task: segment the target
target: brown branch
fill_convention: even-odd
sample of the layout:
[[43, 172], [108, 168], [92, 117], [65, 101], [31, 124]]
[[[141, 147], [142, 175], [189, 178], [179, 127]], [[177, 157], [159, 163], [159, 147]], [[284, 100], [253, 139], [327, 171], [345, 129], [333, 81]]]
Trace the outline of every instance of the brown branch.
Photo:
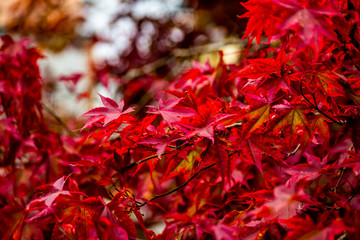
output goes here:
[[348, 232], [346, 231], [344, 231], [341, 235], [336, 238], [336, 240], [343, 240], [347, 239]]
[[288, 157], [295, 155], [300, 148], [301, 144], [298, 144], [294, 151], [287, 153], [281, 151], [282, 154], [286, 155], [286, 158], [290, 158]]
[[158, 198], [163, 197], [175, 192], [184, 187], [192, 180], [201, 172], [216, 165], [216, 163], [214, 163], [212, 164], [202, 168], [187, 180], [186, 182], [172, 190], [163, 194], [157, 195], [154, 196], [154, 197], [138, 206], [139, 207], [141, 207], [147, 204], [147, 203], [152, 201]]
[[356, 189], [350, 198], [348, 199], [347, 204], [349, 204], [353, 198], [357, 195], [358, 195], [358, 194], [360, 191], [360, 185], [358, 185]]
[[[154, 155], [147, 157], [137, 162], [135, 162], [129, 165], [124, 167], [123, 170], [127, 170], [139, 165], [142, 163], [146, 162], [159, 156], [157, 155]], [[181, 147], [177, 147], [169, 145], [167, 146], [171, 148], [174, 150], [177, 150]], [[165, 153], [161, 154], [161, 156], [164, 156], [168, 154], [169, 153]]]
[[198, 55], [204, 53], [218, 52], [220, 48], [227, 45], [236, 44], [245, 45], [245, 40], [234, 39], [230, 39], [225, 41], [215, 43], [211, 43], [199, 46], [188, 48], [177, 48], [172, 50], [168, 56], [158, 59], [150, 63], [138, 68], [134, 68], [130, 70], [121, 77], [126, 82], [131, 81], [132, 79], [140, 77], [153, 72], [161, 67], [165, 66], [169, 61], [169, 59], [186, 58]]
[[[150, 156], [137, 162], [135, 162], [129, 165], [124, 167], [123, 170], [127, 170], [139, 165], [144, 162], [146, 162], [150, 160], [158, 157], [157, 155], [154, 155]], [[168, 153], [164, 153], [160, 156], [166, 155]]]
[[339, 179], [337, 183], [333, 189], [333, 192], [336, 193], [339, 186], [343, 178], [345, 172], [345, 168], [342, 168], [341, 171]]
[[300, 90], [298, 89], [292, 84], [291, 85], [304, 99], [308, 104], [309, 105], [324, 116], [333, 122], [341, 126], [343, 125], [343, 123], [336, 120], [318, 108], [318, 106], [312, 103], [305, 95], [302, 91], [302, 79], [301, 82]]
[[44, 103], [41, 103], [44, 110], [50, 114], [50, 115], [54, 117], [57, 122], [62, 126], [67, 133], [68, 134], [72, 136], [76, 135], [75, 132], [72, 131], [66, 124], [55, 112], [56, 111], [54, 111]]
[[197, 46], [189, 48], [179, 48], [172, 50], [172, 54], [177, 57], [192, 57], [192, 56], [204, 53], [214, 52], [218, 52], [219, 49], [224, 46], [234, 44], [246, 45], [246, 40], [233, 39], [229, 39], [229, 40], [214, 43], [204, 44], [206, 45]]

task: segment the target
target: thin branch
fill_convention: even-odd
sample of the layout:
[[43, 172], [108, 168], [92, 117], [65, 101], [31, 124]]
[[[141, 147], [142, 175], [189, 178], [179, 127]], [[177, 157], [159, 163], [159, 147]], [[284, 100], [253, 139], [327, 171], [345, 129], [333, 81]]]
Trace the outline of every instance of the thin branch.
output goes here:
[[288, 153], [282, 152], [281, 153], [287, 156], [286, 157], [286, 158], [290, 158], [288, 157], [295, 155], [300, 148], [301, 144], [298, 144], [294, 151]]
[[345, 168], [342, 168], [341, 171], [339, 179], [337, 183], [333, 189], [334, 193], [336, 193], [339, 186], [343, 178], [345, 172]]
[[[154, 155], [150, 156], [137, 162], [135, 162], [129, 165], [124, 167], [123, 170], [127, 170], [139, 165], [144, 162], [146, 162], [150, 160], [158, 157], [157, 155]], [[163, 153], [162, 156], [166, 154], [168, 153]]]
[[336, 238], [336, 240], [343, 240], [347, 239], [348, 232], [346, 231], [344, 231], [341, 235]]
[[121, 192], [117, 187], [115, 184], [112, 184], [114, 188], [117, 192]]
[[317, 102], [315, 97], [315, 93], [310, 94], [312, 95], [314, 101], [314, 105], [317, 106]]
[[347, 204], [351, 202], [350, 201], [360, 192], [360, 185], [358, 185], [355, 191], [352, 196], [348, 199]]
[[42, 103], [42, 105], [43, 109], [56, 119], [56, 120], [64, 129], [68, 134], [72, 136], [76, 135], [73, 131], [69, 129], [69, 128], [63, 120], [49, 107], [44, 103]]
[[352, 192], [355, 192], [355, 190], [351, 183], [350, 182], [347, 178], [343, 179], [348, 183], [350, 187]]
[[[136, 162], [135, 162], [129, 165], [124, 167], [123, 170], [127, 170], [132, 168], [141, 164], [157, 157], [159, 156], [157, 155], [153, 155]], [[168, 147], [172, 148], [173, 150], [177, 150], [181, 148], [181, 146], [179, 147], [177, 147], [169, 145]], [[170, 154], [165, 152], [166, 153], [161, 154], [161, 156], [166, 156], [164, 155]]]
[[147, 203], [152, 201], [158, 198], [163, 197], [175, 192], [184, 187], [192, 180], [201, 172], [216, 165], [216, 163], [214, 163], [210, 165], [202, 168], [187, 180], [186, 182], [172, 190], [163, 194], [157, 195], [154, 196], [154, 197], [138, 206], [139, 207], [141, 207], [147, 204]]
[[228, 39], [230, 40], [220, 42], [207, 44], [184, 49], [185, 48], [177, 48], [171, 51], [169, 55], [165, 57], [155, 60], [155, 61], [138, 68], [134, 68], [128, 71], [122, 78], [126, 82], [130, 81], [135, 78], [143, 76], [152, 72], [168, 64], [169, 59], [182, 58], [187, 58], [195, 56], [204, 53], [218, 52], [220, 48], [227, 45], [238, 44], [244, 47], [246, 43], [245, 40], [233, 39]]
[[110, 190], [108, 190], [108, 192], [111, 197], [112, 200], [114, 197], [114, 196]]
[[[326, 114], [326, 113], [319, 109], [317, 105], [315, 105], [306, 97], [302, 91], [302, 90], [297, 89], [292, 83], [292, 86], [304, 99], [307, 103], [317, 111], [330, 120], [335, 123], [341, 126], [343, 125], [343, 123], [336, 120], [330, 116]], [[302, 85], [301, 83], [301, 88], [302, 86]], [[302, 83], [302, 81], [300, 82]]]
[[242, 126], [242, 122], [238, 122], [225, 126], [226, 129], [236, 127], [240, 126], [238, 127]]

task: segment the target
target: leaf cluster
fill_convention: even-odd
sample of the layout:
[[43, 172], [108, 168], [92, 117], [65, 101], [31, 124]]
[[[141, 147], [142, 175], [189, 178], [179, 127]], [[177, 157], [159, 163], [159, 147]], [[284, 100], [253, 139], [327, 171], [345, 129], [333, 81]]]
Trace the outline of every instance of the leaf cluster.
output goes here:
[[[359, 76], [359, 1], [326, 0], [316, 1], [250, 0], [242, 5], [249, 11], [243, 17], [249, 18], [245, 35], [249, 40], [248, 48], [244, 50], [242, 63], [235, 65], [226, 64], [221, 56], [217, 66], [197, 63], [165, 87], [156, 104], [147, 107], [146, 114], [139, 114], [136, 107], [99, 95], [104, 106], [84, 113], [82, 117], [89, 117], [81, 133], [69, 136], [61, 135], [48, 129], [42, 113], [40, 77], [36, 62], [41, 55], [24, 41], [14, 42], [10, 37], [3, 37], [0, 55], [0, 117], [0, 162], [2, 171], [0, 177], [0, 232], [4, 239], [137, 239], [300, 239], [358, 239], [360, 218], [359, 191], [360, 108]], [[163, 231], [155, 235], [150, 225], [165, 222]], [[250, 43], [256, 38], [256, 46]]]

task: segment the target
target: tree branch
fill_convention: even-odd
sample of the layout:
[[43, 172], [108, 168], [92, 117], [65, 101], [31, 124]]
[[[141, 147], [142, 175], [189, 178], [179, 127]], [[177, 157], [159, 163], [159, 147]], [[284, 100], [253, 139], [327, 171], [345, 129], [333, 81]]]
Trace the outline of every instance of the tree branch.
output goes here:
[[64, 129], [68, 134], [72, 136], [76, 135], [66, 124], [53, 110], [44, 103], [41, 103], [44, 110], [47, 112], [56, 119], [56, 120]]
[[343, 178], [345, 172], [345, 168], [341, 168], [340, 176], [337, 183], [333, 189], [334, 193], [336, 193], [339, 186]]
[[169, 61], [169, 59], [182, 58], [186, 58], [195, 56], [204, 53], [218, 52], [221, 47], [228, 45], [235, 44], [239, 44], [243, 46], [245, 45], [245, 40], [237, 39], [231, 39], [224, 41], [215, 43], [211, 43], [199, 46], [188, 48], [177, 48], [171, 51], [169, 55], [158, 59], [141, 67], [131, 69], [121, 77], [127, 82], [131, 81], [132, 79], [140, 77], [155, 71], [161, 67], [166, 65]]
[[[139, 165], [142, 163], [158, 157], [157, 155], [154, 155], [150, 156], [137, 162], [135, 162], [129, 165], [124, 167], [123, 170], [127, 170]], [[160, 156], [166, 155], [168, 153], [164, 153]]]
[[154, 197], [138, 206], [139, 207], [141, 207], [147, 204], [147, 203], [152, 201], [158, 198], [163, 197], [175, 192], [184, 187], [192, 180], [201, 172], [216, 165], [216, 163], [214, 163], [210, 165], [202, 168], [187, 180], [186, 182], [172, 190], [163, 194], [157, 195], [154, 196]]
[[[294, 89], [301, 95], [308, 104], [309, 105], [312, 107], [317, 111], [330, 120], [335, 123], [341, 126], [343, 125], [343, 123], [336, 120], [318, 108], [318, 106], [313, 104], [304, 94], [301, 89], [300, 90], [296, 88], [293, 84], [291, 84]], [[302, 89], [302, 81], [301, 79], [301, 84], [300, 89], [301, 87]]]
[[350, 198], [348, 199], [347, 204], [349, 204], [353, 198], [357, 195], [358, 195], [358, 194], [360, 191], [360, 185], [358, 185], [356, 189]]

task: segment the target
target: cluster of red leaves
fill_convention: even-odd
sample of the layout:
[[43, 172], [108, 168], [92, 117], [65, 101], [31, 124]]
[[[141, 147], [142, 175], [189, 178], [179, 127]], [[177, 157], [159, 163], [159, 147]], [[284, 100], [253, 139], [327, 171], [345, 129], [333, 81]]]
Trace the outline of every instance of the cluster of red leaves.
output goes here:
[[[0, 207], [0, 233], [1, 239], [97, 239], [126, 239], [136, 237], [136, 228], [128, 214], [129, 208], [135, 202], [124, 196], [123, 190], [113, 197], [108, 191], [103, 180], [114, 174], [114, 170], [101, 162], [113, 154], [108, 144], [104, 144], [100, 148], [101, 141], [80, 136], [62, 136], [58, 133], [50, 130], [47, 126], [47, 122], [42, 113], [41, 95], [42, 83], [37, 64], [37, 59], [42, 55], [26, 41], [14, 42], [9, 36], [5, 36], [1, 38], [0, 59]], [[142, 215], [136, 212], [138, 218], [142, 221]], [[111, 198], [113, 201], [105, 203], [104, 200]]]
[[[256, 38], [258, 43], [256, 51], [248, 50], [240, 65], [228, 65], [221, 59], [216, 67], [195, 63], [194, 67], [169, 84], [156, 106], [149, 106], [146, 116], [136, 114], [137, 109], [100, 95], [104, 107], [93, 109], [82, 115], [90, 118], [85, 125], [87, 137], [61, 136], [48, 130], [41, 115], [40, 92], [41, 84], [36, 64], [39, 54], [25, 42], [15, 43], [4, 37], [0, 55], [1, 72], [0, 85], [1, 136], [0, 233], [6, 239], [132, 239], [145, 237], [149, 239], [354, 239], [360, 239], [360, 152], [360, 73], [359, 24], [360, 0], [329, 0], [315, 1], [250, 0], [243, 5], [249, 12], [243, 16], [249, 18], [245, 37]], [[162, 233], [156, 235], [149, 227], [163, 219], [166, 225]], [[269, 40], [261, 44], [263, 32]]]

